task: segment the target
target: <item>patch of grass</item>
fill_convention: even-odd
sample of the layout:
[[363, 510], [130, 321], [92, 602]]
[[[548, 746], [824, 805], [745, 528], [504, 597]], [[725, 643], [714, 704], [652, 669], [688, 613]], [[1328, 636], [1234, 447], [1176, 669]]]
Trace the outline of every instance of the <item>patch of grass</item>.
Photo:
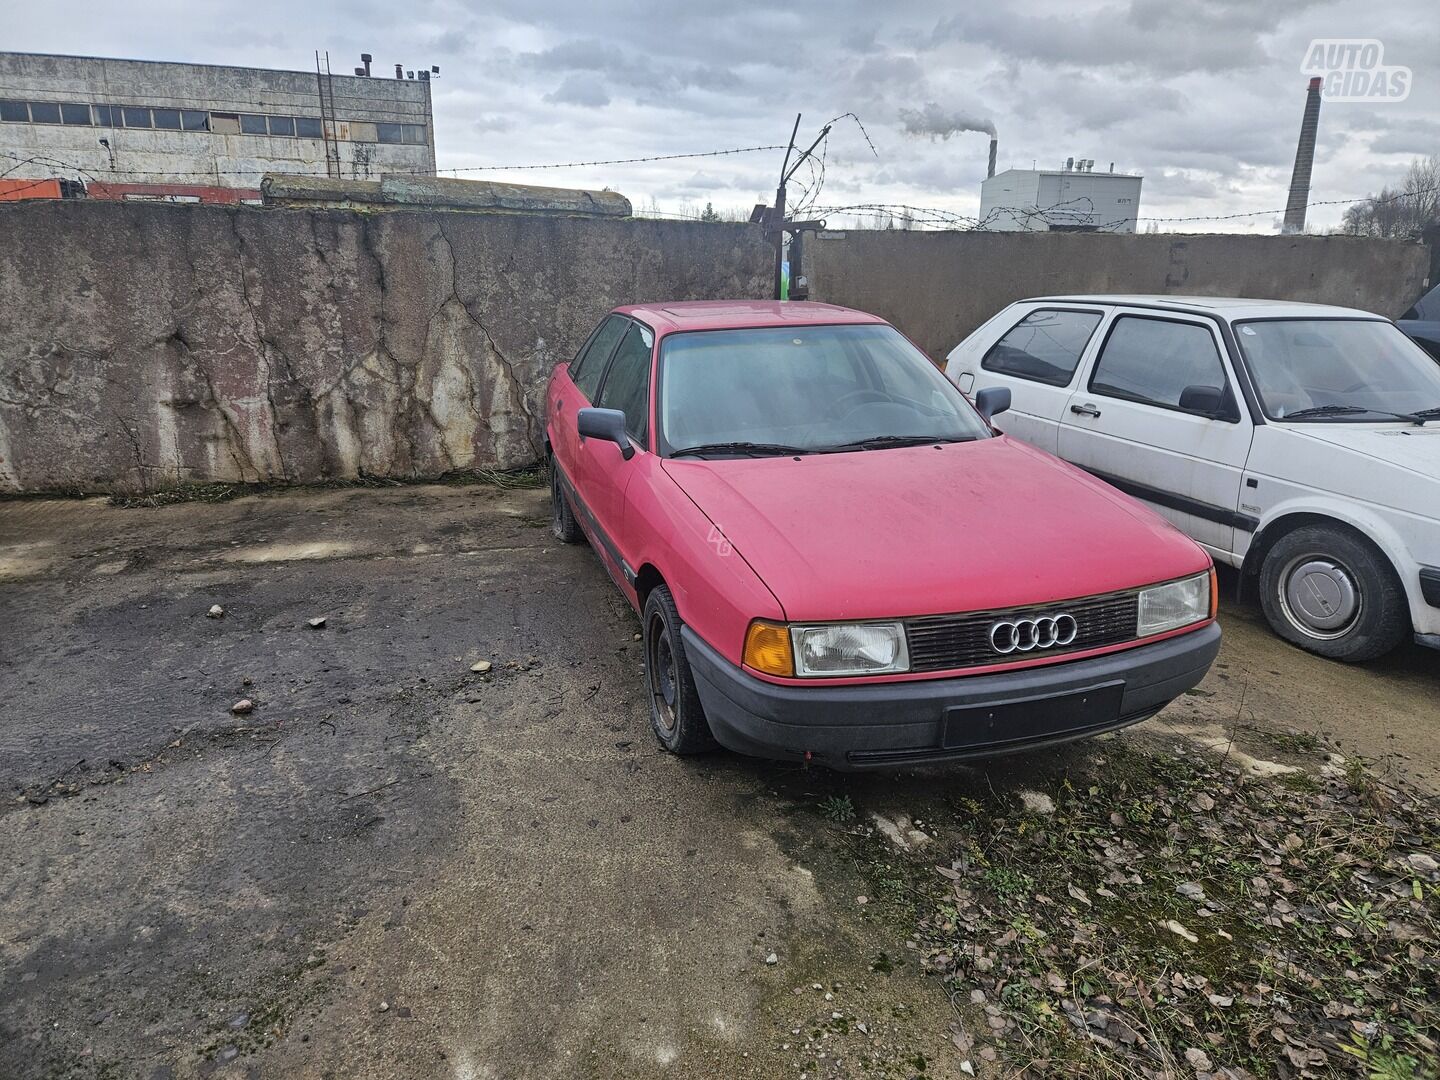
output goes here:
[[[386, 488], [433, 484], [456, 486], [479, 485], [508, 489], [532, 489], [548, 485], [548, 475], [543, 465], [534, 465], [511, 470], [481, 468], [451, 472], [438, 477], [397, 478], [366, 476], [332, 479], [309, 484], [290, 484], [275, 482], [249, 483], [182, 484], [172, 488], [140, 493], [111, 494], [109, 504], [119, 508], [149, 508], [193, 502], [218, 503], [249, 495], [262, 495], [305, 489]], [[86, 497], [87, 492], [62, 492], [60, 497]]]
[[473, 482], [505, 489], [531, 489], [547, 487], [549, 483], [548, 471], [542, 464], [511, 470], [477, 469], [469, 473], [451, 474], [461, 478], [460, 482]]
[[1326, 746], [1318, 733], [1297, 731], [1279, 732], [1266, 732], [1265, 737], [1269, 744], [1280, 751], [1296, 754], [1313, 754], [1321, 752]]
[[847, 824], [856, 817], [856, 810], [852, 801], [848, 795], [833, 795], [824, 799], [818, 804], [820, 812], [828, 819], [838, 824]]
[[881, 893], [893, 882], [909, 886], [922, 962], [962, 1002], [978, 991], [1005, 1026], [971, 1033], [996, 1047], [1006, 1076], [1179, 1076], [1230, 1069], [1239, 1077], [1363, 1076], [1388, 1080], [1434, 1080], [1440, 1076], [1440, 877], [1427, 857], [1440, 846], [1440, 800], [1391, 787], [1359, 763], [1332, 777], [1259, 779], [1194, 752], [1153, 754], [1116, 742], [1094, 775], [1053, 784], [1054, 814], [1039, 819], [999, 793], [956, 803], [949, 852], [932, 847], [913, 857], [892, 851], [864, 862]]
[[150, 508], [190, 502], [218, 503], [228, 501], [243, 495], [252, 493], [252, 489], [261, 489], [269, 487], [264, 485], [232, 484], [193, 484], [160, 491], [128, 494], [112, 494], [109, 500], [110, 505], [119, 508]]

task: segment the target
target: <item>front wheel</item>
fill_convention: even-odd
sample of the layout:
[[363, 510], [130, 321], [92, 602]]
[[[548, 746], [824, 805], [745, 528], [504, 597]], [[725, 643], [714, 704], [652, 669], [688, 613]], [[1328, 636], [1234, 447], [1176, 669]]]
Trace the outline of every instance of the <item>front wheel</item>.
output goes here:
[[681, 622], [668, 587], [660, 584], [649, 593], [642, 615], [646, 681], [650, 705], [651, 726], [660, 744], [675, 754], [688, 755], [711, 751], [717, 745], [712, 735], [696, 690], [680, 634]]
[[1388, 561], [1364, 539], [1343, 529], [1326, 526], [1304, 526], [1282, 537], [1267, 554], [1260, 573], [1262, 607], [1271, 626], [1279, 636], [1317, 655], [1348, 662], [1359, 662], [1378, 658], [1401, 644], [1410, 631], [1409, 611], [1403, 589]]

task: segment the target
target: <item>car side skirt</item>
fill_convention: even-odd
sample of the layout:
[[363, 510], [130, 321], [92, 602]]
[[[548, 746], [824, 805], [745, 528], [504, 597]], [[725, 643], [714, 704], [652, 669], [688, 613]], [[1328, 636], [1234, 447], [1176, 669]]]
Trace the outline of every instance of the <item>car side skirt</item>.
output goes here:
[[1136, 498], [1224, 525], [1253, 533], [1259, 529], [1260, 522], [1259, 518], [1113, 475], [1108, 473], [1092, 469], [1086, 469], [1090, 474], [1123, 492]]
[[602, 553], [601, 561], [613, 576], [617, 568], [624, 583], [627, 596], [633, 596], [636, 579], [636, 571], [628, 565], [614, 541], [599, 524], [593, 513], [578, 493], [574, 486], [559, 465], [552, 458], [552, 466], [556, 471], [563, 491], [577, 515], [586, 534], [597, 544]]

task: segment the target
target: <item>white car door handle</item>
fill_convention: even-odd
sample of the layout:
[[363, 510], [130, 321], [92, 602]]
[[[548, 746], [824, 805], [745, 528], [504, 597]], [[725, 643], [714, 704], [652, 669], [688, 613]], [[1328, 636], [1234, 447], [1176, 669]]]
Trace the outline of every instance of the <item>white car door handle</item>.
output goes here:
[[1098, 418], [1101, 414], [1100, 410], [1091, 404], [1079, 405], [1072, 404], [1069, 409], [1074, 414]]

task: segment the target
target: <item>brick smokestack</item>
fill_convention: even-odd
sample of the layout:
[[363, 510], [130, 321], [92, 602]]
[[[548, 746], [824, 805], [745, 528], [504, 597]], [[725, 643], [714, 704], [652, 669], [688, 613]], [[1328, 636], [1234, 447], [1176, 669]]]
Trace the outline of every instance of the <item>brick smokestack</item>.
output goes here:
[[998, 137], [991, 137], [989, 144], [989, 153], [988, 158], [987, 179], [995, 175], [998, 144]]
[[1284, 220], [1282, 229], [1283, 233], [1303, 233], [1304, 229], [1320, 112], [1322, 79], [1317, 77], [1310, 80]]

